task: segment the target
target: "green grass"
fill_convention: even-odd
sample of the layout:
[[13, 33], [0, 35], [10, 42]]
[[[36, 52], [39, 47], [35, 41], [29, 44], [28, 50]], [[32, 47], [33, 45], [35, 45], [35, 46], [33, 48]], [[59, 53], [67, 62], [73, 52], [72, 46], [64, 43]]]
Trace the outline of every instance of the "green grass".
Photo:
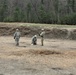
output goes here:
[[16, 26], [14, 25], [19, 26], [27, 26], [30, 27], [28, 26], [33, 27], [31, 26], [38, 27], [36, 26], [43, 28], [76, 28], [76, 25], [63, 25], [51, 24], [45, 24], [33, 23], [16, 23], [18, 22], [14, 23], [6, 23], [2, 22], [4, 23], [0, 23], [0, 25], [4, 24], [2, 25], [7, 25], [14, 26], [12, 25]]

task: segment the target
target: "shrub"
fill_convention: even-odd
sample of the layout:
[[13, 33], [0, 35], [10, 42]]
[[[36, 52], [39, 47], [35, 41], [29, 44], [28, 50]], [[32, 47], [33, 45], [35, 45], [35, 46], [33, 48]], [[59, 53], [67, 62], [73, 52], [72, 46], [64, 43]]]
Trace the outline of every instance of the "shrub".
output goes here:
[[65, 15], [65, 16], [61, 18], [61, 24], [74, 25], [76, 24], [76, 13], [72, 13], [72, 14]]

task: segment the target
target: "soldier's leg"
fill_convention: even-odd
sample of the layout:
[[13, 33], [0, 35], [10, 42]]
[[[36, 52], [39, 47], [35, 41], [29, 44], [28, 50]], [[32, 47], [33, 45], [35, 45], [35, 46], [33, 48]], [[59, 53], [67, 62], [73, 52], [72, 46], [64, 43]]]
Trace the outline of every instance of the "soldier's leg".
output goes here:
[[15, 41], [17, 47], [17, 39], [15, 37]]
[[32, 44], [35, 45], [36, 45], [36, 43], [33, 39]]
[[33, 45], [35, 45], [35, 41], [33, 39]]
[[37, 41], [35, 41], [35, 45], [37, 45]]
[[16, 40], [16, 46], [20, 45], [19, 44], [19, 38], [16, 38], [15, 42]]
[[41, 37], [41, 45], [43, 46], [44, 45], [43, 41], [44, 41], [43, 37]]
[[17, 46], [19, 46], [19, 38], [17, 38]]
[[36, 45], [36, 42], [34, 42], [34, 45]]
[[34, 45], [34, 41], [32, 41], [32, 45]]

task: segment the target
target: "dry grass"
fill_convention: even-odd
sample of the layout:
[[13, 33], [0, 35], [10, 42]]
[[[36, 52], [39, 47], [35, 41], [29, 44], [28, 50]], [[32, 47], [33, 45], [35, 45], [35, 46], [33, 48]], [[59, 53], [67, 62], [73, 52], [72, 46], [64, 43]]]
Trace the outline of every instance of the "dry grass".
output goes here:
[[34, 26], [38, 27], [36, 26], [43, 28], [49, 28], [47, 29], [52, 28], [62, 28], [60, 29], [65, 28], [69, 29], [73, 28], [71, 29], [76, 29], [76, 25], [64, 25], [52, 24], [46, 24], [34, 23], [24, 23], [16, 22], [12, 23], [4, 22], [0, 22], [0, 27], [1, 25], [4, 26], [2, 25], [11, 26], [25, 26], [30, 27], [28, 26], [32, 27], [32, 26], [36, 27]]

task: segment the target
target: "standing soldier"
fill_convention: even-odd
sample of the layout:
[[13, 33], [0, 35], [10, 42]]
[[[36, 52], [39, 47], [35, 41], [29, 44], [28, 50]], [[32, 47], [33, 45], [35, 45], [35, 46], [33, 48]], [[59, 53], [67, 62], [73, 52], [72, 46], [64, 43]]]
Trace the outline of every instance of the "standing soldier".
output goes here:
[[19, 45], [20, 33], [19, 29], [16, 29], [16, 32], [14, 33], [14, 37], [16, 44], [16, 46], [20, 46]]
[[42, 31], [40, 35], [41, 37], [41, 44], [43, 47], [44, 43], [44, 38], [45, 32], [43, 28]]
[[33, 45], [37, 45], [37, 35], [34, 35], [32, 38], [32, 43]]

